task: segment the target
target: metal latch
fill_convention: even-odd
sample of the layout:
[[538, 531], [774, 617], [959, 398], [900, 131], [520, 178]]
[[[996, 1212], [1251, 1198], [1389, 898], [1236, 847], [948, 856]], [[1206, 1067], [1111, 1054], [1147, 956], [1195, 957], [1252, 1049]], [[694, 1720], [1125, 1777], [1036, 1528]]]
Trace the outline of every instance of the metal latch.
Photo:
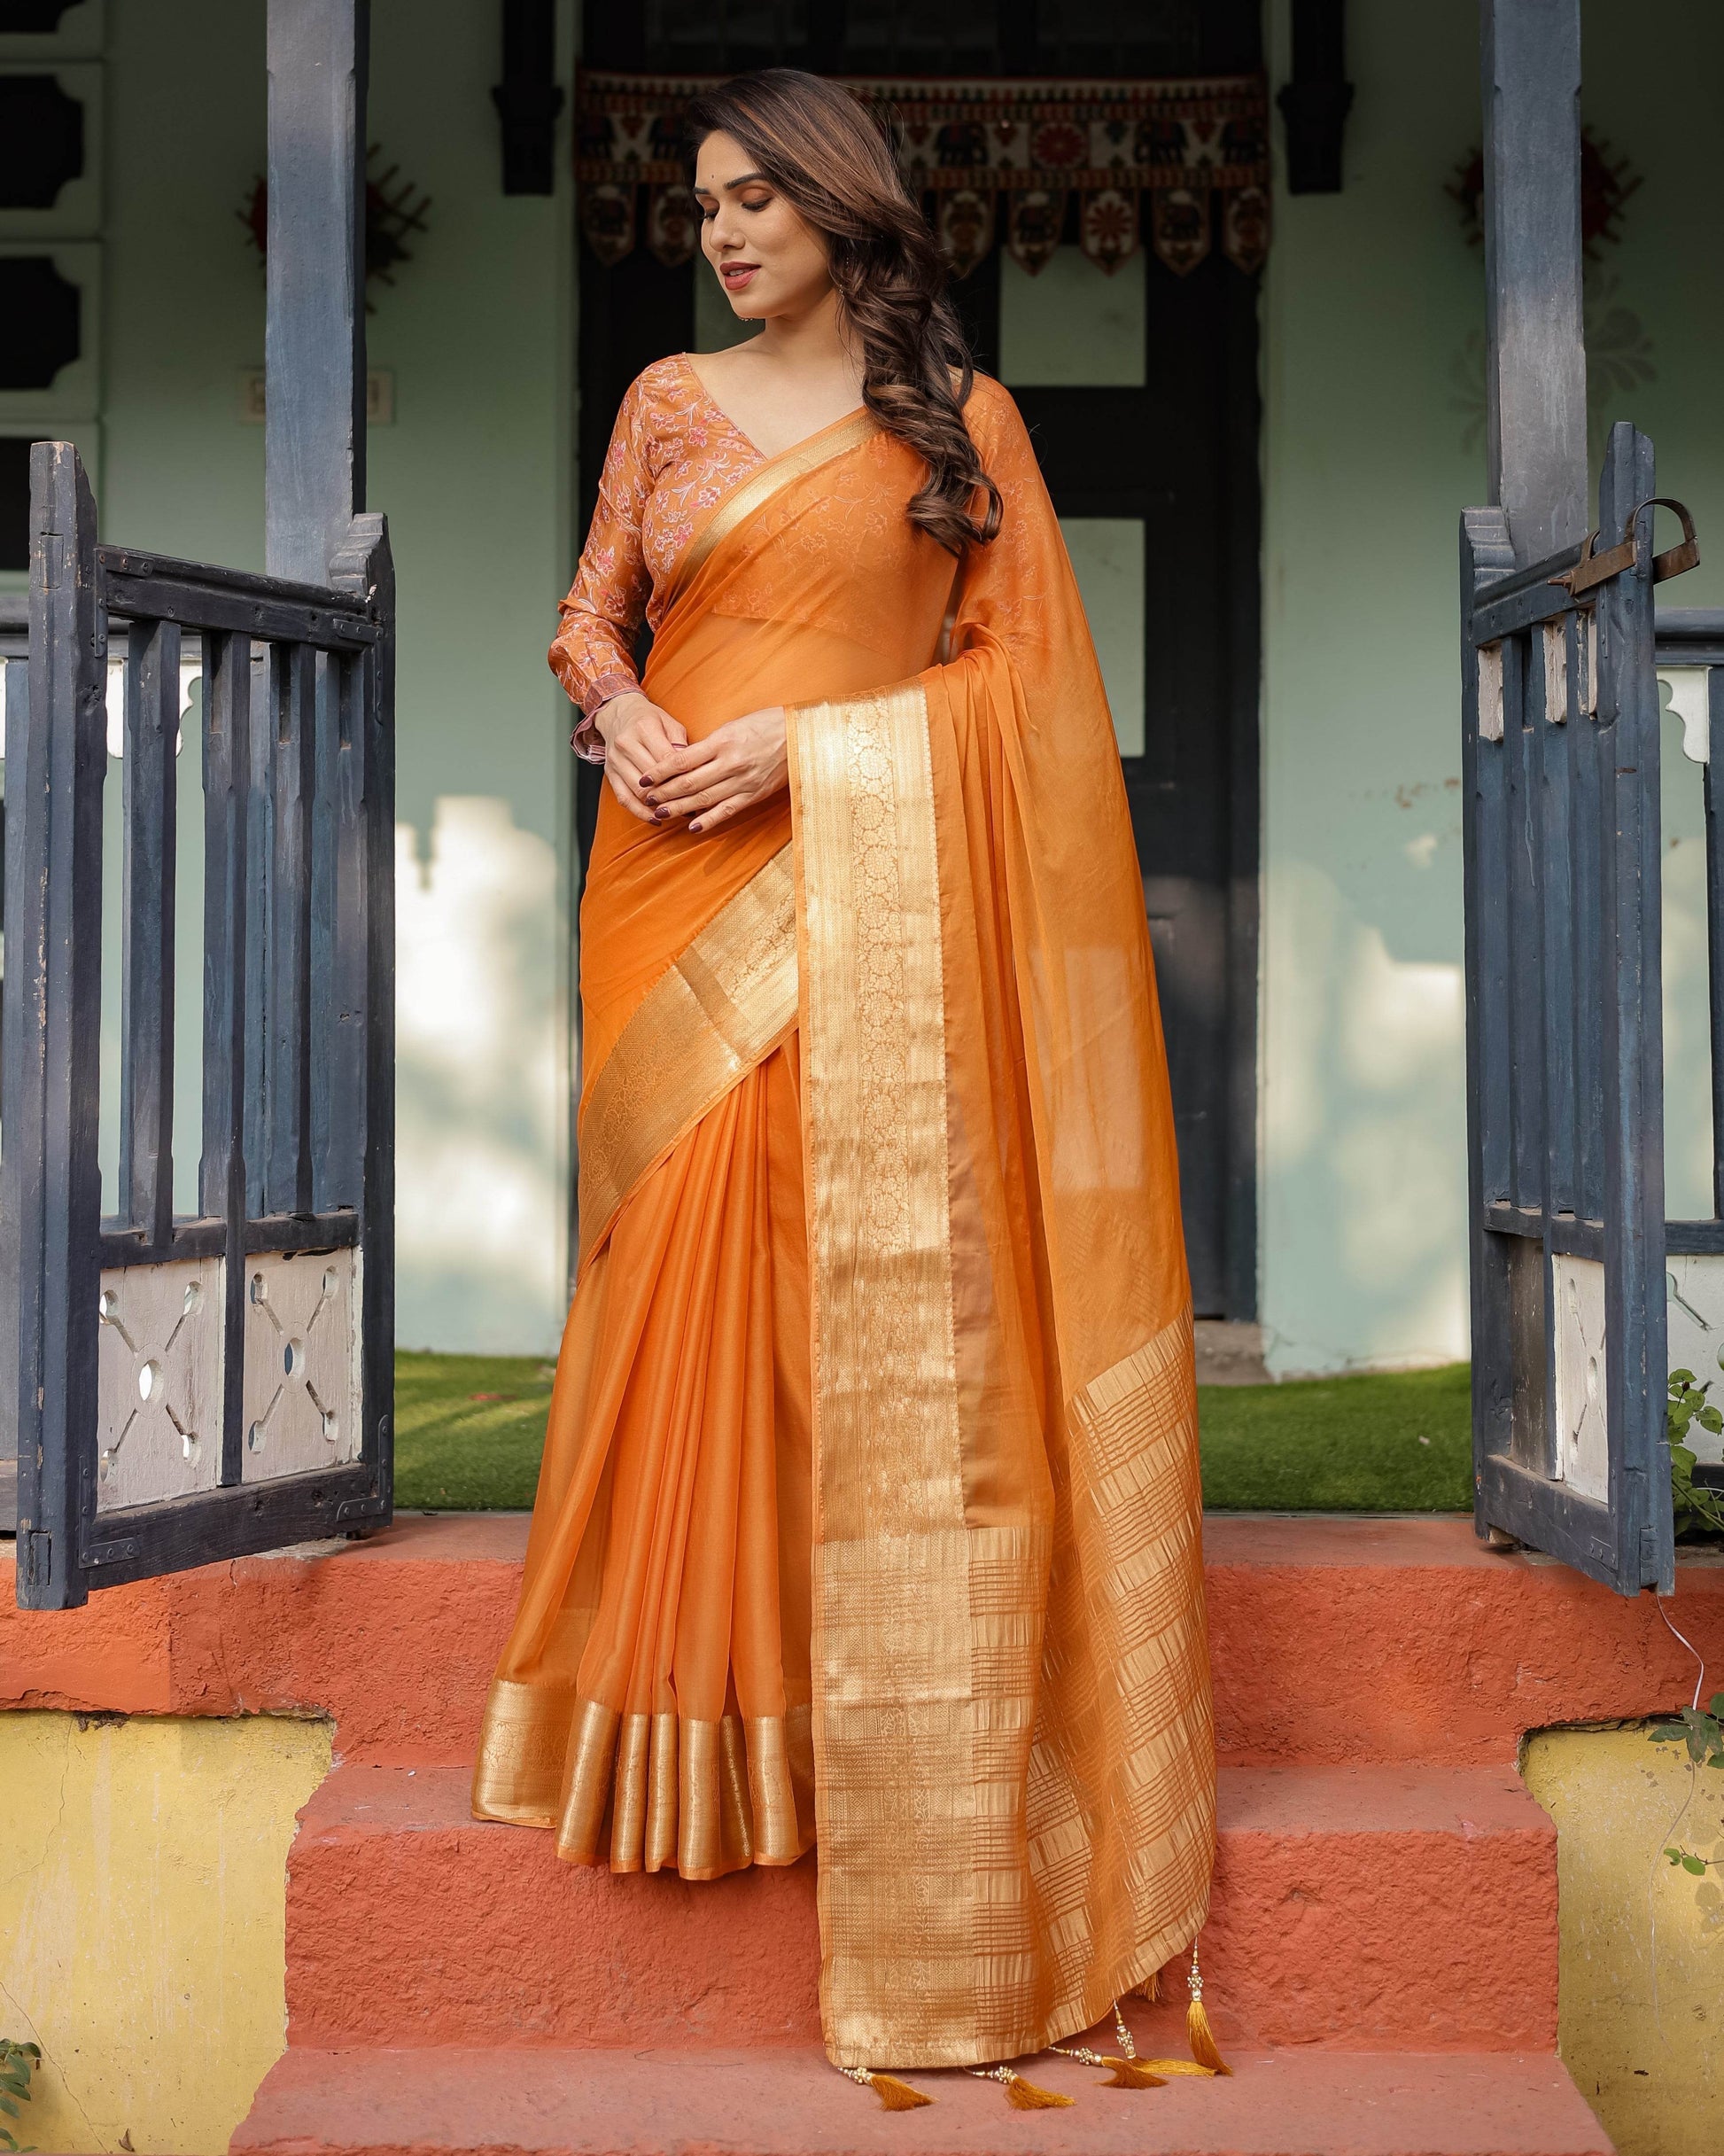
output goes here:
[[1551, 584], [1566, 588], [1574, 597], [1630, 568], [1635, 561], [1636, 522], [1642, 509], [1668, 506], [1680, 517], [1684, 536], [1678, 545], [1653, 557], [1652, 581], [1661, 582], [1697, 566], [1700, 557], [1693, 519], [1684, 504], [1671, 497], [1650, 497], [1630, 509], [1622, 541], [1602, 554], [1593, 552], [1599, 533], [1596, 527], [1586, 536], [1580, 561], [1569, 571], [1549, 580]]

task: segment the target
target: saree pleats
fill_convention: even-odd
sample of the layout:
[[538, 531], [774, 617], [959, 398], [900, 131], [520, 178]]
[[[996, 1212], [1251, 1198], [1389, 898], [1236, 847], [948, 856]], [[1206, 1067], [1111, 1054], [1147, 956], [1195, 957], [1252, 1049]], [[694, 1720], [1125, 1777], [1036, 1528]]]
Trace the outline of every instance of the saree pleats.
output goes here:
[[576, 1296], [554, 1391], [522, 1612], [487, 1709], [473, 1798], [479, 1815], [554, 1826], [565, 1860], [710, 1879], [752, 1862], [793, 1863], [812, 1839], [812, 1784], [807, 1658], [808, 1397], [799, 1115], [793, 1047], [784, 1047], [735, 1084], [627, 1201]]
[[556, 1383], [520, 1611], [491, 1695], [474, 1797], [482, 1814], [552, 1825], [565, 1859], [705, 1877], [819, 1849], [822, 2013], [828, 2055], [845, 2067], [937, 2066], [1013, 2059], [1085, 2028], [1193, 1941], [1207, 1912], [1215, 1820], [1191, 1328], [1172, 1117], [1140, 881], [1111, 721], [1072, 572], [1023, 427], [1005, 393], [979, 382], [966, 417], [1007, 505], [999, 539], [954, 564], [904, 513], [925, 471], [902, 442], [852, 422], [758, 471], [695, 534], [657, 628], [644, 687], [695, 736], [738, 712], [785, 704], [790, 787], [711, 840], [633, 821], [606, 795], [583, 908], [582, 1265]]

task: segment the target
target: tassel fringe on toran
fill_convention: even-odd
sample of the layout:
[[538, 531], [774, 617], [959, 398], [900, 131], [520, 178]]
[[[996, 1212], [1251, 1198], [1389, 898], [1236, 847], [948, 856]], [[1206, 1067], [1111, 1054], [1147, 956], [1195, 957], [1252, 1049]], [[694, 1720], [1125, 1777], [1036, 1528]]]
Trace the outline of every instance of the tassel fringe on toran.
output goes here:
[[[1049, 2048], [1057, 2054], [1108, 2072], [1107, 2088], [1140, 2089], [1164, 2086], [1168, 2078], [1177, 2076], [1231, 2076], [1231, 2070], [1220, 2053], [1202, 2000], [1202, 1982], [1195, 1943], [1188, 1981], [1187, 2035], [1192, 2059], [1138, 2060], [1133, 2038], [1117, 2000], [1113, 2008], [1121, 2055], [1101, 2054], [1083, 2045], [1052, 2044]], [[1024, 2111], [1070, 2106], [1076, 2100], [1031, 2083], [1009, 2065], [965, 2069], [975, 2076], [1002, 2083], [1009, 2104]], [[887, 2111], [902, 2111], [927, 2105], [935, 2100], [894, 2075], [866, 2069], [843, 2067], [839, 2070], [861, 2085], [872, 2088]], [[1159, 1977], [1153, 1975], [1138, 1994], [1153, 2002], [1158, 1995]]]

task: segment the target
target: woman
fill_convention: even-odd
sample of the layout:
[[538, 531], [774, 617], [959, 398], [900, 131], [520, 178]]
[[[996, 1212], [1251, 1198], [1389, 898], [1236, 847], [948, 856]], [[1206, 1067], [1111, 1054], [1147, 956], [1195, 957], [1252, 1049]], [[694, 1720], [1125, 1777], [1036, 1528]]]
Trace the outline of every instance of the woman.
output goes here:
[[[773, 70], [702, 97], [691, 115], [704, 254], [758, 339], [727, 353], [660, 362], [630, 388], [551, 659], [608, 778], [580, 921], [584, 1041], [578, 1287], [558, 1368], [519, 1611], [491, 1693], [474, 1792], [478, 1816], [554, 1827], [563, 1859], [704, 1878], [819, 1852], [822, 2014], [829, 2056], [846, 2071], [1006, 2061], [1085, 2028], [1196, 1940], [1209, 1894], [1215, 1784], [1203, 1620], [1191, 1332], [1172, 1123], [1138, 871], [1103, 685], [1058, 526], [1012, 399], [971, 370], [930, 236], [862, 108], [818, 78]], [[630, 655], [643, 612], [654, 641], [641, 680]]]

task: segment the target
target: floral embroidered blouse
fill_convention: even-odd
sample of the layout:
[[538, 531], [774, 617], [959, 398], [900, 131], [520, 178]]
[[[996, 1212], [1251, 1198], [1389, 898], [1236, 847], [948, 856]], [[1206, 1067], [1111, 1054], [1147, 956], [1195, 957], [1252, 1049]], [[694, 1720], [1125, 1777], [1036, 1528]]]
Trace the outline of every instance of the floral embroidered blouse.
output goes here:
[[605, 751], [592, 720], [609, 699], [640, 688], [633, 646], [641, 621], [656, 629], [669, 577], [689, 543], [695, 524], [764, 460], [761, 453], [711, 399], [687, 355], [674, 355], [650, 365], [633, 382], [621, 405], [601, 477], [597, 502], [572, 588], [559, 607], [559, 627], [548, 655], [551, 668], [582, 715], [571, 739], [579, 754], [602, 762]]

